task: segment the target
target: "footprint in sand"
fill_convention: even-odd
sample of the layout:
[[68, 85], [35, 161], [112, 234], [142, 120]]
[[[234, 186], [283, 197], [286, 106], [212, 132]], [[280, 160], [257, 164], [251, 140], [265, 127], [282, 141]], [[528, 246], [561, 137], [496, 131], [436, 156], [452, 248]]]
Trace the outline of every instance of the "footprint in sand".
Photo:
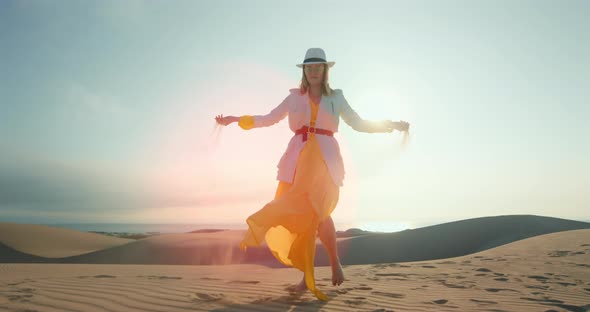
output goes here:
[[[569, 275], [557, 274], [557, 275], [554, 276], [558, 277], [571, 277]], [[547, 275], [551, 275], [553, 274], [547, 273], [545, 274]]]
[[214, 294], [200, 293], [196, 293], [191, 295], [190, 294], [190, 299], [195, 302], [211, 302], [218, 301], [224, 298], [224, 296], [222, 293]]
[[356, 287], [353, 289], [360, 290], [371, 290], [374, 288], [364, 286], [362, 287]]
[[355, 297], [351, 300], [344, 300], [344, 303], [351, 305], [359, 305], [367, 303], [366, 298], [362, 297]]
[[468, 287], [462, 285], [450, 284], [445, 281], [442, 281], [442, 285], [446, 286], [446, 287], [451, 288], [464, 289]]
[[265, 305], [271, 303], [278, 303], [286, 305], [294, 305], [298, 306], [310, 304], [313, 306], [318, 304], [317, 300], [309, 299], [301, 299], [301, 293], [293, 293], [286, 296], [278, 297], [263, 297], [255, 300], [251, 304], [261, 305]]
[[479, 268], [474, 271], [481, 272], [493, 272], [489, 269], [485, 268]]
[[148, 279], [152, 279], [169, 280], [177, 280], [182, 279], [182, 277], [166, 276], [148, 276], [147, 275]]
[[7, 299], [11, 301], [25, 302], [29, 302], [30, 300], [29, 299], [33, 297], [33, 293], [34, 293], [36, 289], [30, 288], [22, 288], [15, 290], [19, 293], [23, 293], [25, 294], [11, 295], [7, 296]]
[[373, 291], [372, 294], [382, 296], [393, 298], [404, 298], [405, 296], [404, 294], [392, 293], [377, 291]]
[[531, 275], [526, 277], [529, 277], [527, 278], [538, 280], [536, 281], [545, 282], [550, 279], [549, 278], [544, 276], [536, 275]]
[[492, 288], [486, 288], [488, 289], [484, 289], [489, 292], [494, 292], [494, 293], [502, 291], [508, 291], [515, 292], [519, 292], [519, 291], [511, 289]]
[[335, 292], [334, 293], [341, 295], [344, 294], [346, 294], [350, 291], [346, 289], [337, 289], [333, 291]]
[[205, 277], [203, 277], [199, 279], [206, 280], [222, 280], [218, 278]]
[[377, 273], [376, 276], [388, 276], [403, 277], [405, 278], [411, 275], [416, 275], [414, 274], [396, 273]]
[[445, 304], [449, 301], [445, 299], [440, 299], [438, 300], [434, 300], [433, 302], [437, 304]]
[[95, 275], [94, 278], [116, 278], [116, 276], [108, 275]]
[[246, 281], [240, 280], [236, 280], [234, 281], [229, 281], [228, 283], [246, 284], [257, 284], [261, 282], [259, 281]]
[[538, 289], [545, 290], [549, 289], [549, 286], [532, 285], [525, 285], [526, 288], [533, 289]]
[[549, 298], [541, 299], [533, 298], [521, 297], [521, 299], [531, 301], [543, 303], [556, 303], [560, 304], [564, 302], [560, 300], [550, 299]]
[[24, 302], [28, 302], [31, 300], [28, 300], [34, 296], [31, 294], [26, 294], [24, 295], [11, 295], [7, 296], [8, 300], [13, 301], [17, 301], [22, 303]]
[[499, 303], [494, 301], [480, 300], [474, 299], [470, 299], [470, 301], [472, 301], [481, 305], [490, 305], [497, 304]]
[[562, 286], [576, 286], [578, 285], [574, 283], [560, 282], [556, 282], [556, 284], [558, 284]]
[[552, 305], [558, 307], [559, 307], [568, 311], [577, 312], [586, 312], [590, 310], [590, 304], [587, 304], [583, 306], [576, 306], [567, 304], [559, 303], [555, 303], [553, 304], [547, 303], [547, 305]]
[[162, 280], [163, 279], [167, 279], [178, 280], [182, 279], [182, 277], [168, 276], [159, 276], [158, 278]]
[[572, 251], [562, 250], [555, 250], [557, 251], [550, 252], [548, 255], [551, 257], [561, 257], [568, 256], [571, 252]]

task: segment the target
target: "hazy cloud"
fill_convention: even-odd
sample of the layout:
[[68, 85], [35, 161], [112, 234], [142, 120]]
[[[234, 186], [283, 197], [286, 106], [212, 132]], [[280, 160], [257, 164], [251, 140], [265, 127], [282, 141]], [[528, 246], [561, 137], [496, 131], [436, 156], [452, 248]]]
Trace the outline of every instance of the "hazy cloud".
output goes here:
[[140, 212], [145, 209], [172, 207], [211, 207], [222, 206], [228, 203], [245, 202], [256, 200], [255, 193], [250, 192], [246, 193], [234, 192], [227, 194], [223, 192], [208, 193], [204, 192], [193, 194], [188, 193], [172, 194], [161, 193], [151, 185], [155, 181], [145, 181], [144, 177], [122, 172], [101, 171], [100, 168], [85, 168], [81, 166], [70, 166], [50, 161], [36, 161], [32, 159], [19, 159], [3, 157], [0, 161], [0, 208], [5, 216], [10, 210], [19, 214], [8, 214], [12, 216], [59, 214], [64, 214], [71, 218], [93, 214], [109, 213], [116, 211], [121, 213]]

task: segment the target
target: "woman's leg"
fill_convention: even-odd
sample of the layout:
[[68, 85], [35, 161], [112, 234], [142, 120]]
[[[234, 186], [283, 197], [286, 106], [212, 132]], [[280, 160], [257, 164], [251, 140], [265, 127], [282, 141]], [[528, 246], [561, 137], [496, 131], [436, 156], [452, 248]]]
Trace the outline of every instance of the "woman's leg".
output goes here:
[[336, 240], [336, 233], [333, 221], [331, 217], [329, 217], [320, 224], [318, 230], [320, 239], [322, 242], [329, 256], [332, 269], [332, 285], [340, 285], [344, 280], [344, 276], [340, 260], [338, 256]]
[[[336, 235], [334, 224], [332, 218], [328, 217], [324, 222], [320, 223], [318, 230], [319, 237], [327, 251], [329, 256], [332, 270], [332, 285], [341, 285], [344, 280], [344, 276], [342, 268], [339, 257], [337, 252]], [[301, 282], [296, 286], [295, 285], [295, 290], [303, 290], [307, 289], [305, 282], [305, 275], [304, 275]]]

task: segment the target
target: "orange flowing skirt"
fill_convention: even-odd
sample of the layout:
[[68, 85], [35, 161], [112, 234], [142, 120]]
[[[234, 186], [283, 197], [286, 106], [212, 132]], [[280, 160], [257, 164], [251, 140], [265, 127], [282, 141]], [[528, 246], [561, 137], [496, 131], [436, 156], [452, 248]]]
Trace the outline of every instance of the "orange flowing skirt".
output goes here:
[[247, 219], [249, 230], [241, 244], [242, 249], [259, 246], [265, 240], [273, 255], [284, 265], [294, 267], [305, 273], [305, 281], [309, 290], [320, 300], [325, 300], [329, 298], [315, 286], [314, 267], [314, 262], [317, 230], [320, 223], [330, 216], [338, 201], [339, 195], [339, 187], [334, 184], [324, 160], [318, 142], [312, 133], [300, 154], [293, 183], [280, 182], [274, 199]]

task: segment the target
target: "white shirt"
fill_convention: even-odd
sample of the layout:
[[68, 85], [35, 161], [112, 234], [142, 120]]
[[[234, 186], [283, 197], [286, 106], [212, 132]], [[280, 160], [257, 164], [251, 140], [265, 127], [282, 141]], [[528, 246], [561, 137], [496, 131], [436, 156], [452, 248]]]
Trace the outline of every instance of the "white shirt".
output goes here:
[[[318, 111], [315, 127], [318, 128], [337, 132], [340, 118], [357, 131], [370, 133], [379, 132], [388, 132], [386, 121], [373, 121], [363, 120], [350, 106], [344, 97], [341, 89], [334, 89], [330, 96], [322, 96]], [[308, 93], [301, 94], [299, 88], [290, 89], [290, 94], [275, 108], [268, 115], [254, 115], [254, 128], [270, 126], [289, 116], [289, 127], [294, 132], [304, 126], [309, 126], [311, 115]], [[337, 140], [333, 136], [319, 135], [315, 135], [318, 142], [329, 172], [335, 185], [342, 186], [345, 174], [342, 158]], [[292, 137], [285, 152], [277, 165], [278, 169], [277, 180], [293, 183], [298, 157], [306, 142], [303, 142], [301, 134]]]

